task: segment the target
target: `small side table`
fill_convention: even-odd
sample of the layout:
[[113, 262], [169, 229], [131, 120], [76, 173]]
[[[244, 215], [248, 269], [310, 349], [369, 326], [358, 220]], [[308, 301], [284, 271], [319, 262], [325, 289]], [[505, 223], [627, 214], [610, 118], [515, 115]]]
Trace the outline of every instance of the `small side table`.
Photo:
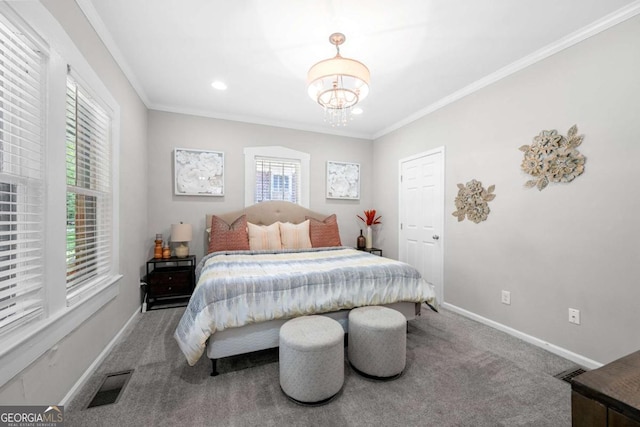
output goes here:
[[158, 303], [171, 303], [173, 307], [179, 302], [185, 305], [190, 297], [195, 287], [195, 277], [196, 255], [191, 255], [184, 258], [173, 257], [169, 258], [153, 258], [147, 261], [146, 266], [146, 277], [147, 309], [149, 310]]
[[359, 250], [382, 256], [382, 249], [376, 248], [365, 248], [361, 249], [357, 249]]

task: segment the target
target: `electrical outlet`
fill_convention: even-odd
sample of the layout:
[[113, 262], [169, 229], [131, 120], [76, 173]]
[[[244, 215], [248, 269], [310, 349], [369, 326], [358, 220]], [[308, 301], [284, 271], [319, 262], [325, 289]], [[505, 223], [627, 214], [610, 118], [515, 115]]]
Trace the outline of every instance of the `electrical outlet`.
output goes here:
[[510, 292], [505, 290], [502, 290], [501, 298], [501, 302], [504, 304], [509, 305], [511, 304], [510, 297]]
[[568, 313], [569, 311], [569, 322], [575, 324], [579, 325], [580, 323], [580, 311], [577, 309], [569, 308]]

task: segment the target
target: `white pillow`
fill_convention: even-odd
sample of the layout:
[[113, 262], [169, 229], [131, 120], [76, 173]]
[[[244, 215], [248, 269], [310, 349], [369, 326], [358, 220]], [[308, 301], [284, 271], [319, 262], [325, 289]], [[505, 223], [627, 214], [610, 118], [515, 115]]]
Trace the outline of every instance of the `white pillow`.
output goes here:
[[309, 220], [306, 220], [300, 224], [284, 223], [279, 223], [281, 240], [283, 249], [304, 249], [313, 247], [309, 236]]
[[280, 235], [279, 223], [277, 222], [268, 226], [262, 225], [258, 225], [248, 222], [249, 246], [251, 250], [269, 250], [276, 249], [278, 250], [282, 249], [282, 245]]

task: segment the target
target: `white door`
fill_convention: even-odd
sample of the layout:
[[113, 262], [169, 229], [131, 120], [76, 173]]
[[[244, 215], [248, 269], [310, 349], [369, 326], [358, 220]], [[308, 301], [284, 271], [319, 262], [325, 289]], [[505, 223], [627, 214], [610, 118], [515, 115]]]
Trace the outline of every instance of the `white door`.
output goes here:
[[441, 148], [400, 160], [400, 189], [399, 212], [400, 224], [399, 259], [417, 268], [425, 279], [435, 287], [438, 305], [443, 303], [443, 237], [444, 205], [444, 147]]

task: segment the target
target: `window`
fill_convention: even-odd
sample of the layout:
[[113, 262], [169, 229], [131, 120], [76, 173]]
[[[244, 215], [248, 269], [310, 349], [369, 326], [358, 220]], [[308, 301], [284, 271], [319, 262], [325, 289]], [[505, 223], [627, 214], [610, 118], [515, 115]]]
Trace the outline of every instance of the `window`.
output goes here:
[[[57, 21], [40, 2], [0, 2], [0, 387], [92, 316], [118, 294], [118, 198], [114, 159], [118, 158], [119, 110], [117, 102]], [[76, 65], [69, 78], [67, 63]]]
[[262, 157], [255, 158], [256, 170], [256, 187], [254, 201], [256, 203], [269, 200], [284, 200], [297, 204], [300, 199], [299, 189], [300, 169], [300, 161], [285, 160]]
[[110, 272], [112, 255], [111, 250], [111, 180], [110, 119], [105, 109], [98, 104], [73, 77], [67, 76], [66, 121], [66, 253], [67, 273], [66, 271], [67, 297], [71, 305], [75, 295], [103, 278]]
[[0, 333], [4, 334], [29, 321], [40, 318], [43, 312], [44, 242], [44, 210], [43, 107], [44, 79], [42, 75], [44, 61], [37, 47], [4, 17], [0, 14]]
[[301, 152], [284, 147], [276, 146], [269, 146], [265, 147], [248, 147], [244, 148], [245, 158], [245, 206], [269, 200], [283, 200], [298, 204], [305, 207], [309, 207], [309, 167], [310, 157], [308, 153]]

